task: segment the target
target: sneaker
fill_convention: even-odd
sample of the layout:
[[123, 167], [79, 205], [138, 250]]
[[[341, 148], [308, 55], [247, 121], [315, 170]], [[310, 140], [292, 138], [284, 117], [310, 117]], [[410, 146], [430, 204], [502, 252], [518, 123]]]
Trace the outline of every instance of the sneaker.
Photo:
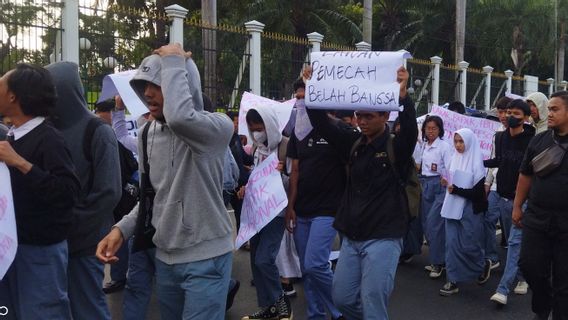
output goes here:
[[481, 285], [485, 283], [489, 280], [491, 271], [491, 260], [487, 259], [486, 258], [486, 263], [484, 267], [483, 273], [478, 277], [477, 282], [480, 286]]
[[500, 267], [500, 261], [498, 260], [495, 261], [489, 260], [490, 262], [490, 269], [493, 270], [499, 267]]
[[253, 314], [244, 316], [241, 320], [279, 320], [277, 304], [275, 304], [268, 307], [263, 308]]
[[106, 283], [105, 284], [102, 290], [106, 294], [108, 294], [120, 291], [124, 289], [126, 282], [126, 280], [122, 280], [120, 281], [110, 281]]
[[440, 265], [434, 265], [432, 268], [431, 272], [429, 273], [429, 277], [432, 279], [436, 279], [442, 276], [443, 273], [445, 269], [444, 266]]
[[413, 259], [413, 254], [404, 254], [399, 257], [399, 264], [405, 264], [410, 263]]
[[292, 309], [290, 302], [287, 296], [285, 294], [280, 297], [276, 303], [277, 311], [278, 315], [277, 319], [282, 320], [292, 320], [293, 316]]
[[294, 288], [292, 283], [288, 282], [290, 283], [281, 283], [282, 288], [285, 295], [289, 297], [296, 297], [297, 294]]
[[226, 310], [229, 310], [233, 304], [234, 298], [236, 295], [240, 287], [240, 282], [237, 280], [231, 279], [230, 281], [228, 295], [227, 294]]
[[506, 305], [507, 303], [507, 296], [498, 292], [491, 296], [490, 301], [492, 301], [500, 305]]
[[424, 268], [425, 271], [430, 272], [431, 272], [434, 266], [435, 265], [426, 265]]
[[524, 281], [519, 281], [515, 288], [514, 289], [514, 293], [519, 295], [523, 295], [527, 294], [528, 290], [528, 283]]
[[450, 296], [459, 292], [459, 289], [455, 283], [451, 282], [447, 282], [439, 291], [439, 294], [442, 296]]

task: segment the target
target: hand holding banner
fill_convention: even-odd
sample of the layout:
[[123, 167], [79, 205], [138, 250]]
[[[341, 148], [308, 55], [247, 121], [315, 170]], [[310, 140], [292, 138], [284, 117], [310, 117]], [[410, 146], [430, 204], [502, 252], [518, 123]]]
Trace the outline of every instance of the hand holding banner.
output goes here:
[[98, 102], [110, 99], [119, 94], [130, 114], [137, 117], [150, 111], [147, 108], [132, 88], [129, 82], [134, 76], [137, 70], [130, 70], [107, 75], [103, 79], [103, 83], [100, 98], [99, 96]]
[[15, 258], [18, 244], [17, 239], [17, 231], [14, 207], [11, 185], [10, 173], [5, 163], [0, 162], [0, 184], [0, 280], [3, 278]]

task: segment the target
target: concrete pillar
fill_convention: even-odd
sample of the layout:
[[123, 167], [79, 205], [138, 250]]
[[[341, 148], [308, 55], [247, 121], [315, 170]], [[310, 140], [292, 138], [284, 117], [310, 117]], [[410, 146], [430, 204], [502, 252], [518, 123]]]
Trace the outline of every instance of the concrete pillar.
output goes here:
[[167, 7], [165, 7], [166, 15], [172, 20], [172, 24], [170, 30], [170, 43], [179, 43], [183, 49], [184, 44], [183, 37], [183, 22], [186, 17], [188, 10], [178, 5], [174, 4]]
[[244, 23], [247, 31], [251, 35], [250, 42], [250, 68], [249, 66], [250, 74], [250, 88], [252, 93], [257, 95], [261, 95], [261, 34], [265, 26], [265, 25], [255, 20]]
[[514, 73], [512, 70], [506, 70], [504, 72], [507, 78], [506, 93], [507, 94], [511, 94], [512, 92], [512, 77]]
[[366, 42], [362, 41], [356, 44], [355, 45], [357, 49], [357, 51], [371, 51], [372, 47], [370, 46], [372, 45]]
[[561, 81], [562, 90], [566, 91], [568, 86], [568, 81], [564, 80]]
[[548, 91], [548, 93], [549, 99], [550, 97], [554, 92], [554, 78], [548, 78], [546, 81], [549, 86]]
[[440, 72], [440, 68], [442, 60], [442, 58], [437, 56], [434, 56], [430, 58], [431, 62], [434, 66], [434, 68], [432, 78], [432, 89], [431, 94], [432, 104], [435, 105], [439, 105], [439, 94]]
[[306, 35], [311, 46], [310, 51], [311, 52], [319, 52], [321, 47], [321, 44], [324, 38], [324, 36], [316, 32], [313, 32]]
[[486, 75], [484, 101], [484, 108], [487, 112], [491, 107], [491, 75], [494, 68], [490, 66], [485, 66], [481, 69], [483, 69], [483, 73]]
[[[63, 2], [62, 23], [63, 34], [62, 37], [62, 60], [73, 62], [79, 64], [79, 0], [66, 0]], [[55, 55], [56, 62], [58, 59], [57, 55]]]
[[457, 64], [461, 73], [460, 82], [460, 92], [459, 97], [460, 95], [460, 101], [467, 107], [466, 95], [467, 91], [467, 69], [469, 65], [469, 63], [465, 61], [462, 61]]

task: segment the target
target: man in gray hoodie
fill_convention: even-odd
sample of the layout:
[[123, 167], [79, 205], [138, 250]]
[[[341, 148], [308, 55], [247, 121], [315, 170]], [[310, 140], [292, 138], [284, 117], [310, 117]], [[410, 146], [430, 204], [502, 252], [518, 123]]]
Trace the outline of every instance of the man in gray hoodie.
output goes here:
[[[231, 271], [233, 243], [231, 220], [223, 204], [222, 189], [224, 156], [233, 131], [232, 121], [225, 114], [204, 112], [199, 73], [193, 59], [186, 59], [185, 53], [179, 44], [171, 44], [156, 50], [155, 54], [144, 59], [130, 84], [144, 101], [155, 121], [145, 124], [150, 126], [146, 142], [150, 181], [155, 193], [153, 208], [152, 224], [156, 230], [153, 241], [156, 246], [156, 268], [157, 292], [162, 319], [221, 320], [225, 318], [225, 305]], [[115, 252], [134, 233], [138, 212], [135, 208], [131, 213], [123, 218], [99, 244], [97, 251], [98, 258], [106, 264], [116, 261]], [[143, 150], [141, 138], [138, 150]], [[144, 173], [144, 166], [140, 165], [140, 172]]]
[[121, 196], [121, 183], [120, 166], [116, 136], [110, 126], [101, 124], [94, 130], [90, 144], [90, 150], [85, 150], [85, 137], [88, 124], [96, 116], [88, 111], [84, 95], [84, 91], [80, 80], [77, 64], [69, 62], [57, 62], [46, 67], [54, 79], [58, 98], [54, 112], [53, 123], [62, 133], [71, 153], [81, 185], [81, 193], [73, 208], [73, 221], [68, 241], [69, 247], [69, 257], [68, 268], [69, 286], [68, 290], [73, 319], [110, 319], [110, 314], [101, 285], [104, 278], [104, 267], [97, 260], [95, 256], [96, 245], [109, 230], [113, 223], [113, 211]]

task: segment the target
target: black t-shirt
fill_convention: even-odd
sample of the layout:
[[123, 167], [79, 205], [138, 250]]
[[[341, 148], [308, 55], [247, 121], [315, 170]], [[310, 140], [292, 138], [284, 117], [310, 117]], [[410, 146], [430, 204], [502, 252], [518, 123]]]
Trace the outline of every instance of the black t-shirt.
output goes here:
[[332, 146], [314, 130], [300, 142], [293, 132], [288, 143], [287, 154], [288, 157], [299, 160], [299, 176], [297, 197], [294, 210], [298, 216], [304, 217], [327, 216], [335, 216], [345, 188], [346, 173], [345, 164], [341, 160], [335, 148]]
[[[539, 177], [533, 174], [533, 169], [531, 163], [535, 156], [554, 144], [551, 129], [539, 134], [532, 139], [530, 143], [520, 168], [521, 174], [532, 176], [532, 181], [528, 199], [528, 206], [523, 218], [522, 223], [527, 226], [545, 231], [552, 229], [564, 232], [568, 232], [568, 157], [565, 153], [561, 166], [551, 173], [544, 177]], [[561, 137], [556, 135], [555, 138], [560, 144], [568, 144], [568, 136]]]

